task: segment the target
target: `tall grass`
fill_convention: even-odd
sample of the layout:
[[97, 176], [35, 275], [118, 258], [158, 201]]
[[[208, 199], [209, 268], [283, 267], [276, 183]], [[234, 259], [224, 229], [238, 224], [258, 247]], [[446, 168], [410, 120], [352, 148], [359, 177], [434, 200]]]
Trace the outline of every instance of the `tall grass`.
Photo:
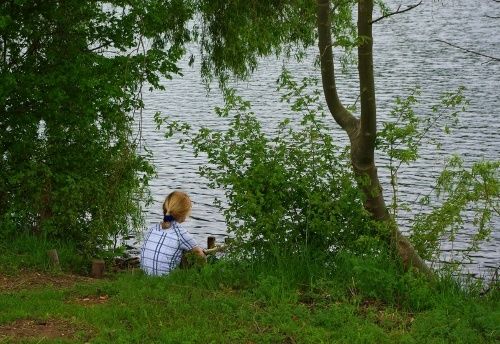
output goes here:
[[0, 256], [0, 273], [9, 274], [14, 274], [25, 269], [41, 271], [48, 271], [53, 270], [47, 256], [47, 251], [53, 249], [57, 249], [61, 270], [79, 273], [86, 273], [89, 268], [89, 262], [81, 256], [77, 250], [76, 245], [70, 242], [61, 240], [57, 241], [50, 241], [43, 237], [31, 234], [23, 233], [18, 236], [11, 236], [3, 239], [0, 243], [0, 250], [2, 253]]

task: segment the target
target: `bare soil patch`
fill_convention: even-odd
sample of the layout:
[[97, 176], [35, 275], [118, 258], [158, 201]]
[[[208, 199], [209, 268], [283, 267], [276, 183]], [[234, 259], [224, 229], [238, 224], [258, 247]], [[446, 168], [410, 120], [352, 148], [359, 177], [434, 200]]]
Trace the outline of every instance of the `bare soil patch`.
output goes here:
[[9, 291], [16, 291], [26, 289], [32, 289], [50, 286], [56, 288], [66, 288], [74, 286], [77, 283], [90, 283], [95, 280], [88, 277], [65, 274], [51, 274], [28, 271], [23, 271], [17, 275], [11, 276], [0, 274], [0, 292]]
[[20, 340], [32, 338], [41, 340], [48, 339], [67, 339], [69, 343], [74, 341], [76, 333], [80, 331], [85, 331], [87, 337], [90, 338], [91, 332], [88, 328], [80, 328], [68, 321], [61, 319], [50, 319], [46, 320], [28, 319], [21, 319], [9, 324], [0, 326], [0, 341], [7, 340]]
[[90, 295], [76, 298], [73, 302], [82, 305], [87, 306], [101, 304], [107, 303], [109, 301], [109, 297], [106, 293], [101, 295]]

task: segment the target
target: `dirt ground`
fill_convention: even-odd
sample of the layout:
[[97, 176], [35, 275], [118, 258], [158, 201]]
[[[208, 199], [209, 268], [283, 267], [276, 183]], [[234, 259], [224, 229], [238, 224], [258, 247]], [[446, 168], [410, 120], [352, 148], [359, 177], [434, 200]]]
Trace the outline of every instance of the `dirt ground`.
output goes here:
[[[27, 341], [43, 342], [57, 339], [71, 343], [78, 339], [75, 336], [78, 332], [85, 333], [83, 340], [85, 342], [92, 337], [92, 331], [65, 319], [37, 319], [28, 318], [24, 319], [19, 319], [7, 324], [0, 325], [0, 343], [23, 342]], [[0, 274], [0, 293], [6, 293], [39, 288], [49, 286], [53, 288], [67, 288], [72, 287], [77, 283], [92, 283], [95, 279], [82, 276], [66, 274], [51, 274], [29, 271], [23, 271], [15, 275], [8, 275]], [[108, 295], [91, 295], [87, 297], [77, 297], [67, 301], [70, 302], [90, 306], [107, 302], [109, 298]], [[79, 343], [83, 338], [78, 338]]]
[[109, 298], [109, 296], [105, 294], [101, 294], [103, 295], [89, 295], [89, 296], [74, 298], [76, 299], [69, 301], [72, 302], [77, 303], [84, 306], [90, 306], [98, 304], [102, 304], [108, 302]]
[[4, 325], [0, 325], [0, 343], [15, 341], [20, 341], [28, 339], [35, 339], [38, 341], [48, 340], [52, 339], [65, 340], [65, 339], [69, 342], [74, 342], [76, 333], [80, 331], [85, 331], [87, 337], [90, 338], [92, 332], [87, 329], [77, 327], [70, 322], [63, 319], [50, 319], [46, 320], [28, 319], [20, 319], [12, 323]]
[[95, 280], [91, 278], [82, 276], [65, 274], [48, 274], [28, 271], [24, 271], [14, 276], [0, 274], [0, 292], [17, 291], [25, 289], [32, 289], [49, 286], [56, 288], [65, 288], [74, 286], [77, 283], [90, 283]]

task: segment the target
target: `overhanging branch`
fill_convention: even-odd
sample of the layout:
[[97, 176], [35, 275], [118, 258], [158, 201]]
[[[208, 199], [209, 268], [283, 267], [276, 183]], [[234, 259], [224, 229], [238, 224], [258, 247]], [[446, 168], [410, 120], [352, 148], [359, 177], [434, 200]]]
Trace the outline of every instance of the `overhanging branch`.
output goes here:
[[500, 58], [484, 54], [479, 52], [464, 48], [454, 44], [448, 42], [443, 40], [437, 39], [437, 41], [448, 45], [453, 47], [467, 52], [473, 54], [480, 56], [485, 57], [494, 61], [500, 61]]
[[413, 5], [411, 5], [406, 8], [402, 10], [401, 9], [401, 5], [399, 5], [399, 6], [395, 12], [392, 12], [384, 15], [376, 19], [371, 21], [370, 24], [373, 24], [383, 19], [394, 15], [403, 13], [411, 10], [417, 7], [421, 4], [423, 0], [422, 0], [418, 3]]

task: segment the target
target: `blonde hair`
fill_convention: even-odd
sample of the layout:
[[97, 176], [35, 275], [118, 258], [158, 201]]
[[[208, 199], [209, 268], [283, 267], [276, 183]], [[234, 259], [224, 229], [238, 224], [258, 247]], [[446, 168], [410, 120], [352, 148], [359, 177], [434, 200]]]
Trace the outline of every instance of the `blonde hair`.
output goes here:
[[[189, 197], [185, 192], [179, 191], [174, 191], [167, 196], [163, 204], [163, 211], [164, 215], [171, 215], [176, 221], [180, 223], [185, 221], [188, 216], [190, 212], [192, 207], [192, 203]], [[167, 229], [171, 227], [171, 222], [167, 222], [163, 221], [161, 225], [163, 229]]]

